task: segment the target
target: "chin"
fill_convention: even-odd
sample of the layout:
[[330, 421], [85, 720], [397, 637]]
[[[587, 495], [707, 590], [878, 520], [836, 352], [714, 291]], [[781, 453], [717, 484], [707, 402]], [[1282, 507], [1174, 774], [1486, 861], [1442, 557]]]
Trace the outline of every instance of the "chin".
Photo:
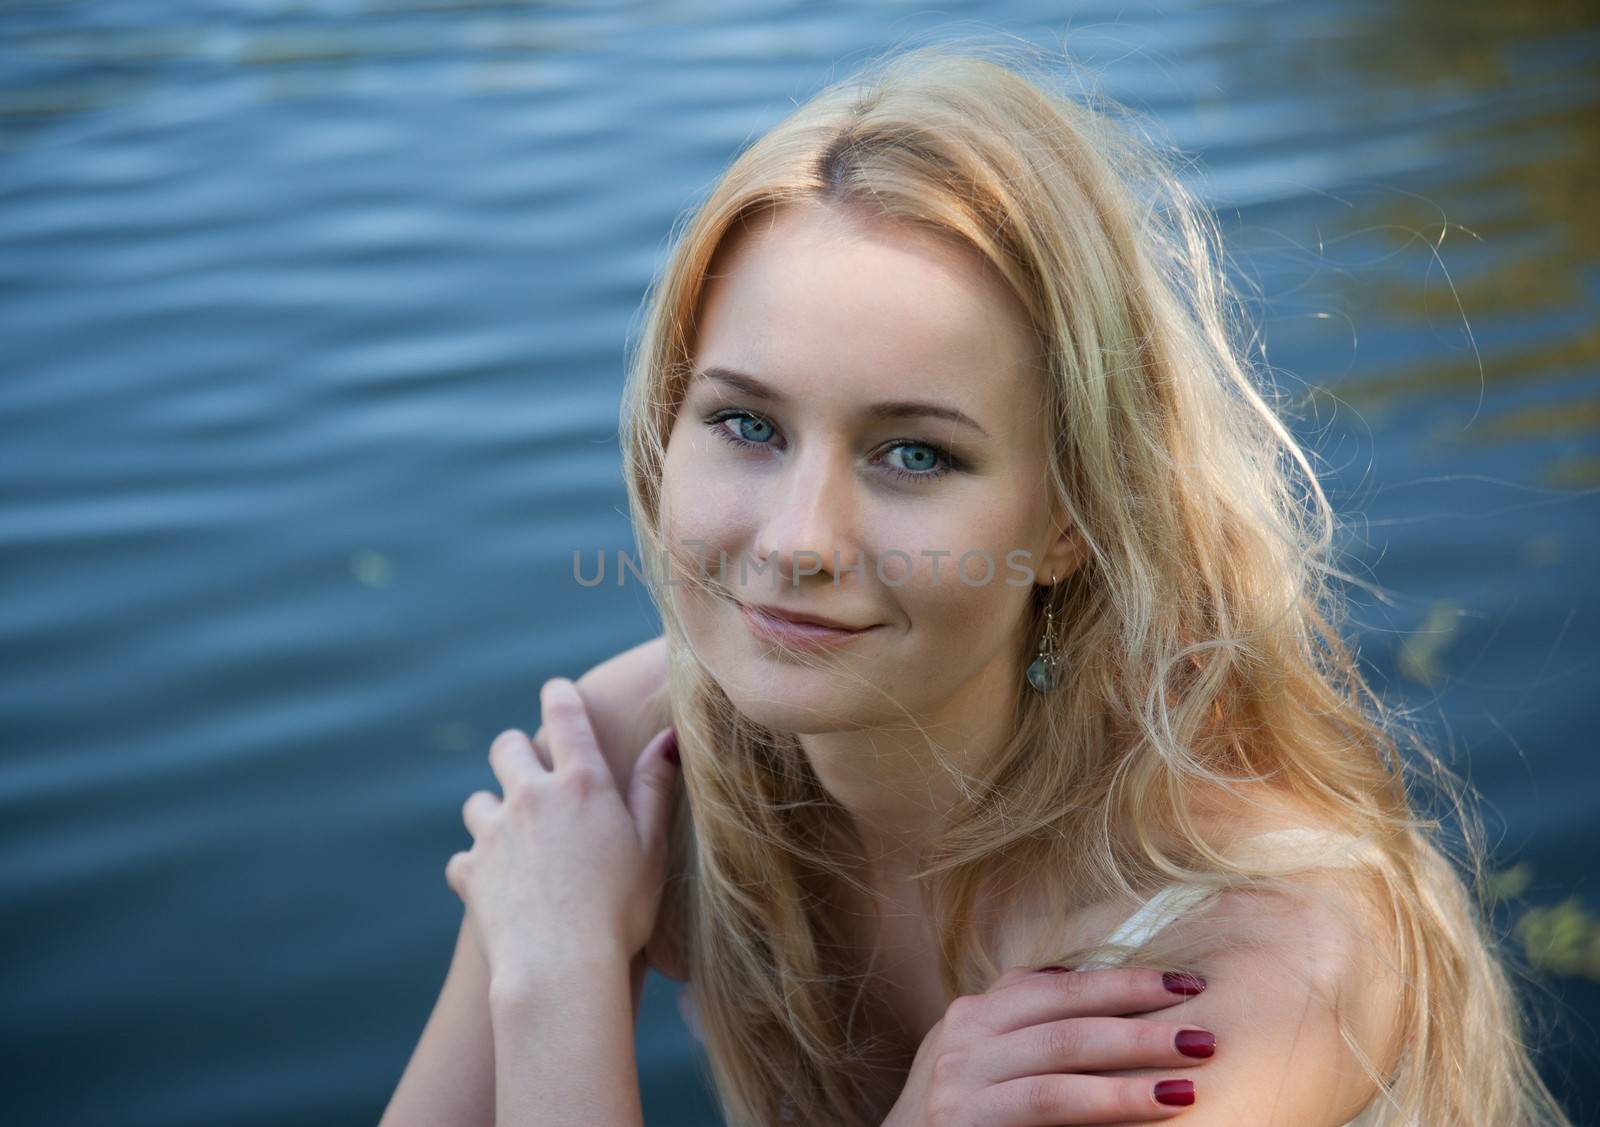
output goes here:
[[836, 698], [816, 707], [797, 701], [786, 701], [763, 698], [746, 701], [731, 698], [741, 714], [751, 722], [769, 730], [797, 735], [815, 735], [870, 726], [869, 722], [862, 720], [852, 721], [848, 716], [840, 716]]
[[732, 671], [716, 665], [707, 668], [739, 713], [754, 723], [775, 731], [806, 735], [861, 728], [883, 718], [869, 715], [854, 678], [839, 672], [777, 662], [772, 658], [752, 660], [745, 656]]

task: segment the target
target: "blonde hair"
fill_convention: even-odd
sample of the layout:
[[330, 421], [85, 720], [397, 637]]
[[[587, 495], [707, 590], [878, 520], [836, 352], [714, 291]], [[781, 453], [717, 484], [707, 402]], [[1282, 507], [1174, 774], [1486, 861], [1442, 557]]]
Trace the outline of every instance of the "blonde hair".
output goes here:
[[[821, 91], [741, 152], [676, 234], [630, 358], [622, 421], [627, 489], [645, 559], [669, 644], [669, 684], [689, 815], [676, 818], [675, 857], [688, 879], [668, 905], [683, 927], [709, 1062], [729, 1124], [775, 1124], [786, 1107], [800, 1123], [876, 1124], [893, 1098], [870, 1080], [876, 1046], [855, 1031], [865, 981], [842, 922], [861, 848], [847, 815], [819, 784], [793, 734], [760, 727], [738, 712], [688, 644], [668, 577], [693, 584], [662, 527], [664, 449], [694, 363], [696, 318], [714, 255], [735, 229], [787, 203], [818, 202], [947, 235], [974, 249], [1027, 310], [1038, 337], [1050, 457], [1042, 472], [1088, 549], [1071, 577], [1041, 589], [1016, 631], [1022, 655], [1052, 608], [1067, 677], [1056, 693], [1038, 694], [1017, 678], [1015, 734], [976, 778], [962, 777], [962, 798], [927, 857], [925, 903], [937, 922], [945, 996], [981, 992], [1000, 972], [986, 941], [987, 899], [1046, 872], [1042, 893], [1062, 907], [1135, 894], [1178, 879], [1245, 896], [1295, 887], [1281, 868], [1241, 860], [1202, 829], [1202, 795], [1247, 802], [1256, 783], [1369, 846], [1356, 880], [1375, 921], [1390, 927], [1392, 968], [1402, 977], [1403, 1060], [1364, 1063], [1378, 1091], [1363, 1123], [1512, 1125], [1567, 1121], [1532, 1065], [1506, 959], [1483, 915], [1481, 829], [1448, 769], [1368, 688], [1336, 628], [1344, 607], [1333, 585], [1335, 517], [1307, 457], [1273, 408], [1233, 334], [1236, 301], [1222, 274], [1223, 248], [1209, 213], [1183, 186], [1170, 154], [1131, 128], [1135, 117], [1098, 95], [1069, 96], [1051, 82], [1062, 61], [1018, 48], [941, 43], [893, 53]], [[1435, 821], [1415, 810], [1407, 788], [1425, 781], [1449, 796], [1463, 829], [1463, 857], [1452, 862]]]

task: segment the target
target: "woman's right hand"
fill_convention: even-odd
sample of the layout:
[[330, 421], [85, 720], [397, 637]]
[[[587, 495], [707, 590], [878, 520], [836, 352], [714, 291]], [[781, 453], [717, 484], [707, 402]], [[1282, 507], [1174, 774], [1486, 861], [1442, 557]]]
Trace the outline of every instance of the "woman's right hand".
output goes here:
[[1097, 1076], [1093, 1073], [1138, 1068], [1187, 1068], [1203, 1062], [1216, 1048], [1211, 1033], [1194, 1026], [1126, 1016], [1170, 1007], [1205, 989], [1203, 979], [1148, 969], [1126, 968], [1058, 972], [1013, 967], [984, 993], [957, 997], [921, 1043], [901, 1094], [882, 1127], [1043, 1127], [1168, 1119], [1194, 1101], [1194, 1082], [1181, 1078]]

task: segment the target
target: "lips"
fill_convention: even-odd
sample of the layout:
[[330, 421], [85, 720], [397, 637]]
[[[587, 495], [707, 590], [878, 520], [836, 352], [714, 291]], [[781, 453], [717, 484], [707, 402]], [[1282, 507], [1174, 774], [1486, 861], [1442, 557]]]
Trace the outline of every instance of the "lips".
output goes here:
[[877, 625], [856, 628], [840, 624], [838, 620], [796, 611], [785, 611], [743, 604], [737, 604], [749, 629], [758, 640], [781, 650], [818, 651], [846, 645], [873, 632]]
[[857, 632], [871, 627], [861, 626], [854, 626], [842, 621], [807, 612], [793, 611], [766, 605], [750, 604], [750, 608], [766, 616], [797, 624], [823, 627], [842, 631]]

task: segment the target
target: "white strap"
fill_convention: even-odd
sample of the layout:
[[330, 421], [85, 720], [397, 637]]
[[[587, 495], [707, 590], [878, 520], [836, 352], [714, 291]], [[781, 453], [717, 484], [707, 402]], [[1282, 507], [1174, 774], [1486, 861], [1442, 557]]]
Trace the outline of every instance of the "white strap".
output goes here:
[[[1216, 894], [1216, 889], [1193, 885], [1173, 884], [1164, 887], [1144, 903], [1115, 930], [1104, 942], [1108, 944], [1134, 947], [1142, 943]], [[1113, 952], [1096, 957], [1092, 956], [1080, 962], [1081, 968], [1092, 969], [1117, 965], [1120, 960]]]

